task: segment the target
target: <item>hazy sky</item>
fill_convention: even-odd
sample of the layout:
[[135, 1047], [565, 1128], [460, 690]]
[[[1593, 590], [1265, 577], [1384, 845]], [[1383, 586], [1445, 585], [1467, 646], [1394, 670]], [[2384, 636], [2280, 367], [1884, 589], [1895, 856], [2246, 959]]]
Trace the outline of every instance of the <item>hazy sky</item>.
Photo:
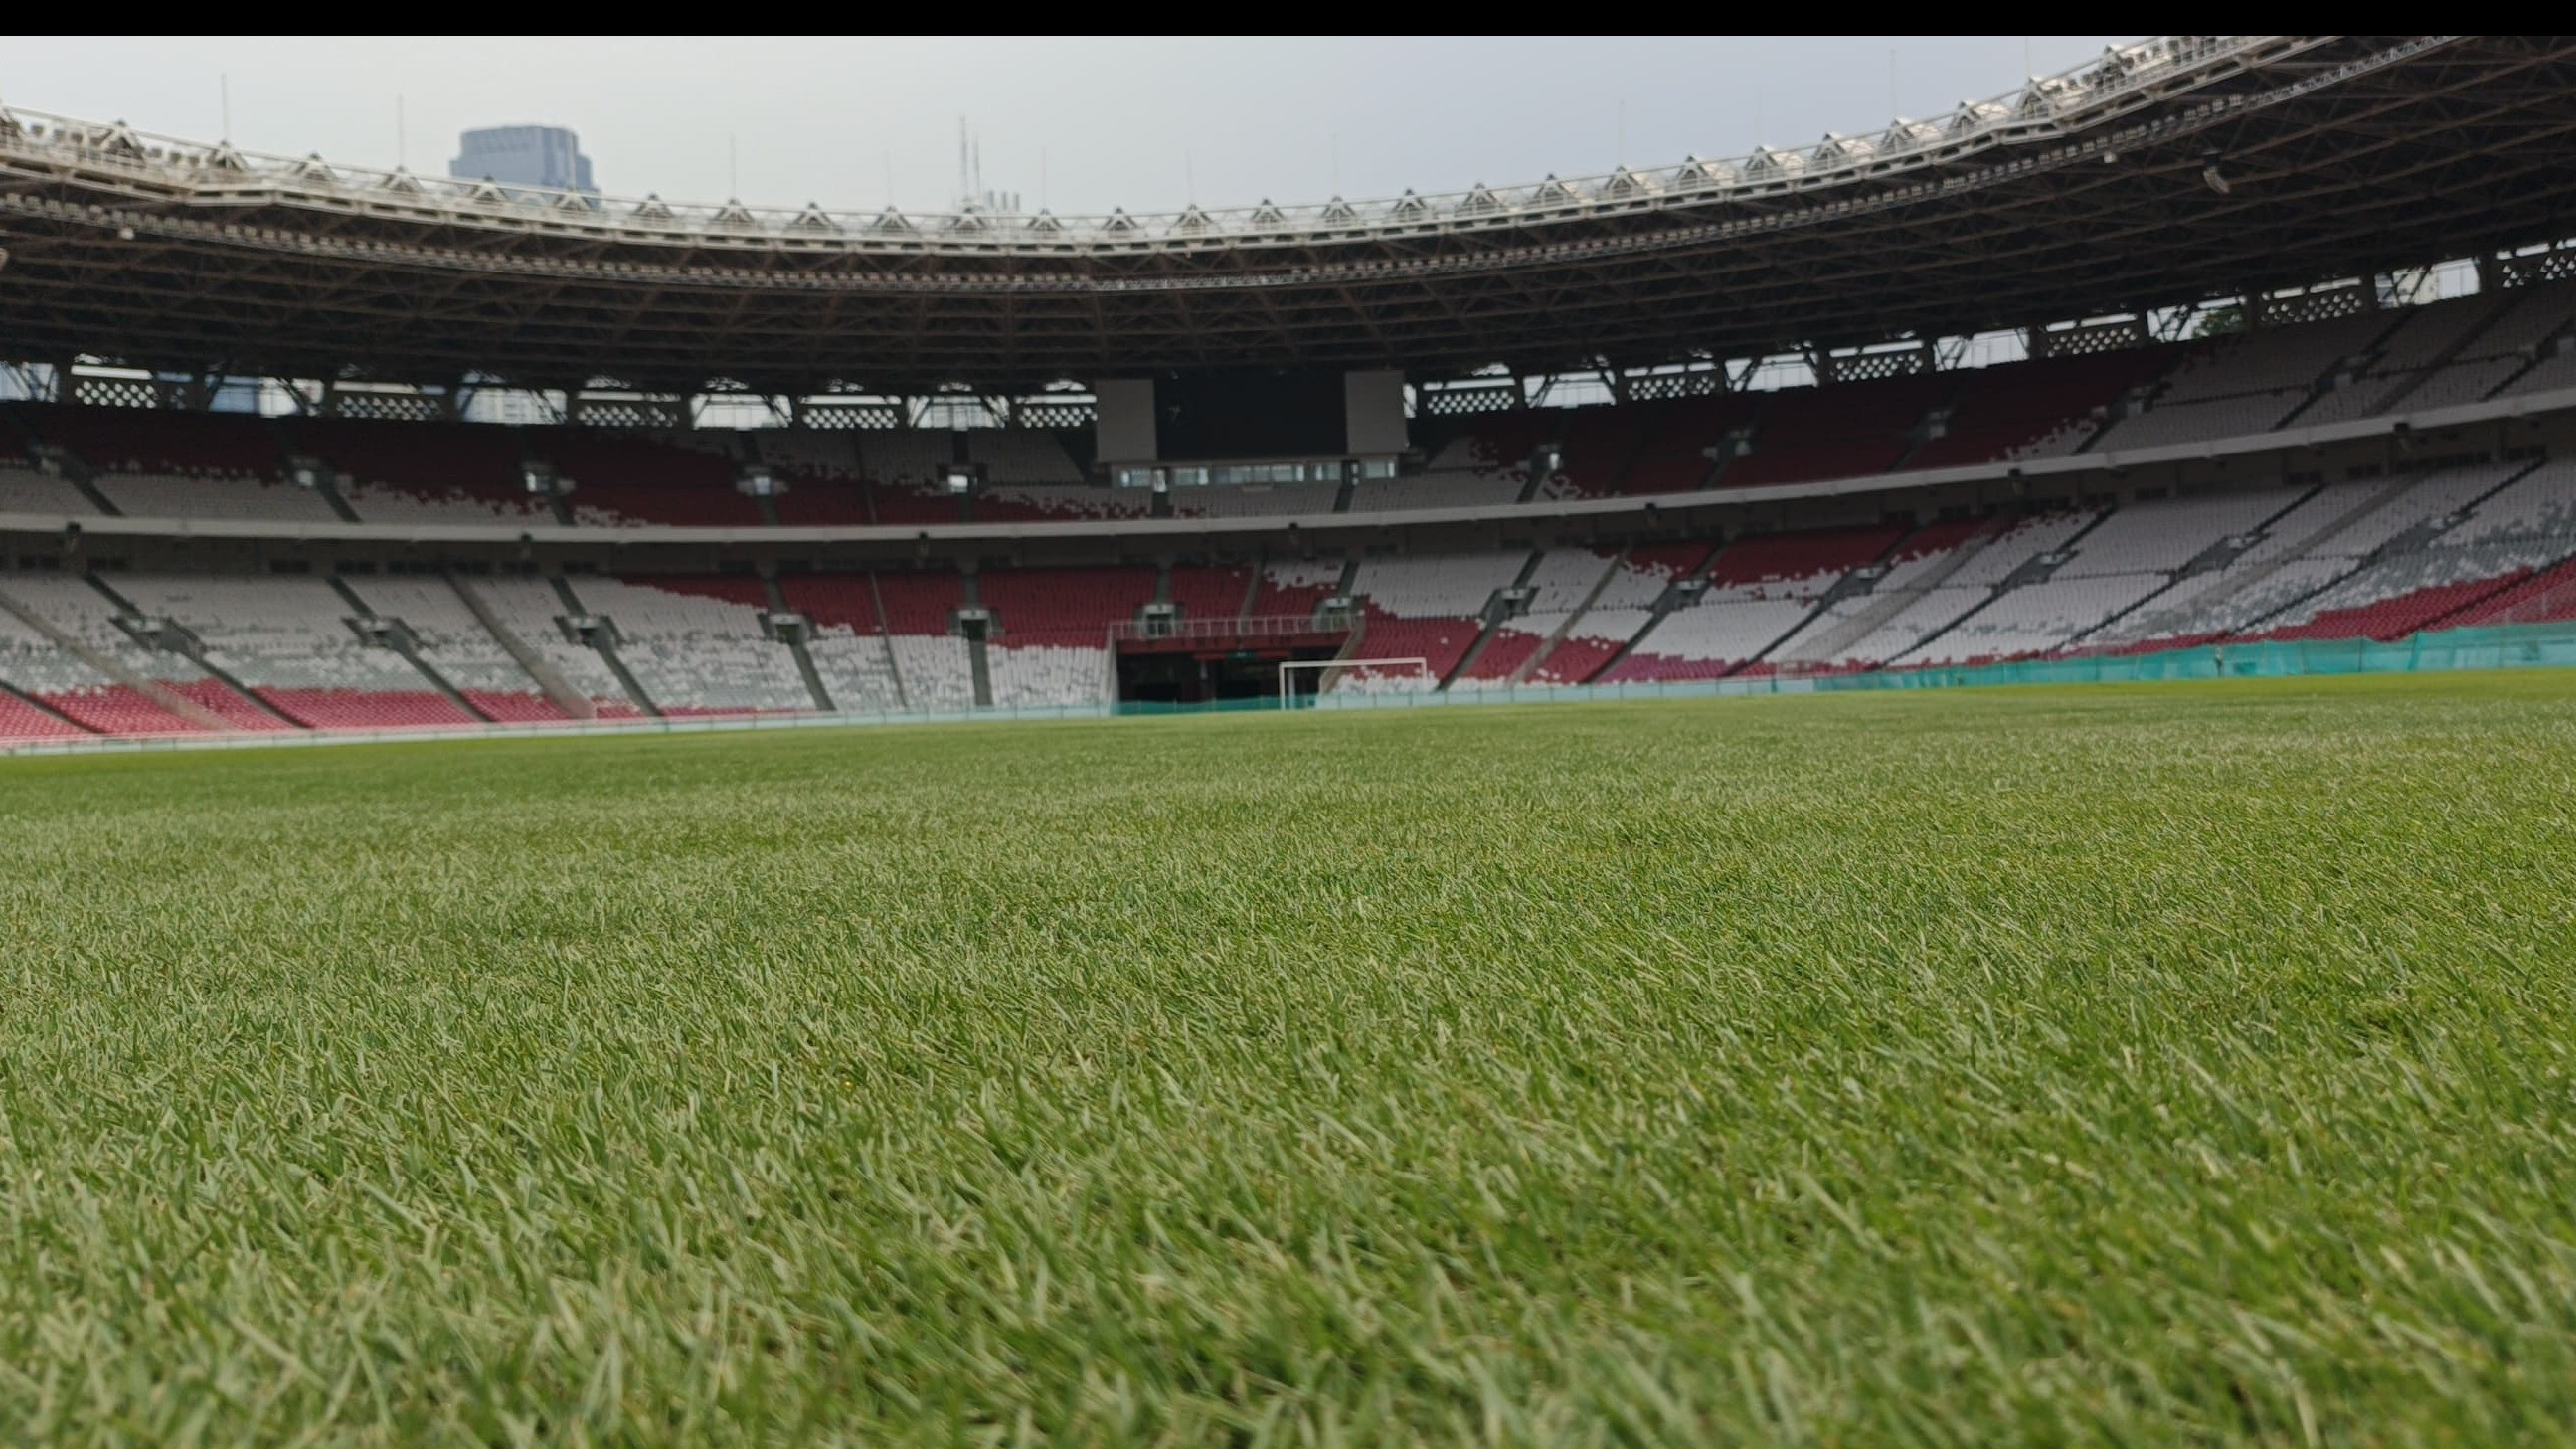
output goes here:
[[1648, 166], [1879, 129], [1895, 114], [1926, 117], [2089, 58], [2118, 36], [1637, 39], [673, 40], [0, 38], [0, 103], [211, 141], [224, 131], [222, 94], [229, 85], [231, 140], [252, 149], [443, 174], [464, 127], [534, 121], [576, 127], [606, 193], [793, 205], [944, 207], [956, 197], [959, 117], [980, 134], [984, 184], [1061, 212], [1304, 201], [1524, 182], [1629, 163]]

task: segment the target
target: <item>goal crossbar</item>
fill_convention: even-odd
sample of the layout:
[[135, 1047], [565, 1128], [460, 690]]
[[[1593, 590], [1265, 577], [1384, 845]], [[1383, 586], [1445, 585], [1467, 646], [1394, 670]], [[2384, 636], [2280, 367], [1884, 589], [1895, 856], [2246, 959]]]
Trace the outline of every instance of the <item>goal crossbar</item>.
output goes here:
[[1278, 691], [1280, 708], [1290, 708], [1291, 695], [1290, 684], [1291, 671], [1304, 670], [1318, 671], [1372, 667], [1414, 666], [1425, 680], [1435, 680], [1426, 657], [1420, 656], [1401, 657], [1292, 661], [1278, 664]]

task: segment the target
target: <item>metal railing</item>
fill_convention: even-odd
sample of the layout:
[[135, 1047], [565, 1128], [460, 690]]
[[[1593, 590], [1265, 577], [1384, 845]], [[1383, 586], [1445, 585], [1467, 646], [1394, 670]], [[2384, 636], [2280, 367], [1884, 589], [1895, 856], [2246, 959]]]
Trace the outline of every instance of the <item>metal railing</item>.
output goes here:
[[1238, 618], [1233, 616], [1121, 622], [1111, 625], [1107, 636], [1111, 643], [1144, 641], [1249, 639], [1304, 635], [1347, 633], [1351, 624], [1321, 620], [1309, 615], [1269, 615]]

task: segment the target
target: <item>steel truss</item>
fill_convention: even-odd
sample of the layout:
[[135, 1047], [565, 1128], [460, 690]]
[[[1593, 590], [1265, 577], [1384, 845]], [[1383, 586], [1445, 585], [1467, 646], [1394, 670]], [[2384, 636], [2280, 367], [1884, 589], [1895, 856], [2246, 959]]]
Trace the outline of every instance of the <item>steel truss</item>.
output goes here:
[[2576, 37], [2337, 36], [2156, 43], [2196, 58], [2043, 125], [1997, 126], [1967, 145], [1925, 146], [1899, 163], [1851, 150], [1765, 182], [1749, 173], [1693, 189], [1664, 180], [1619, 195], [1614, 177], [1555, 202], [1462, 200], [1240, 235], [1228, 227], [954, 242], [712, 217], [663, 229], [547, 208], [429, 206], [326, 180], [247, 171], [218, 183], [140, 143], [64, 146], [0, 117], [0, 357], [37, 362], [89, 354], [161, 371], [454, 384], [473, 375], [572, 392], [601, 374], [657, 394], [699, 393], [714, 378], [769, 394], [1030, 390], [1060, 379], [1233, 366], [1400, 367], [1425, 380], [1499, 364], [1513, 375], [1776, 354], [2032, 327], [2481, 255], [2569, 234], [2575, 226]]

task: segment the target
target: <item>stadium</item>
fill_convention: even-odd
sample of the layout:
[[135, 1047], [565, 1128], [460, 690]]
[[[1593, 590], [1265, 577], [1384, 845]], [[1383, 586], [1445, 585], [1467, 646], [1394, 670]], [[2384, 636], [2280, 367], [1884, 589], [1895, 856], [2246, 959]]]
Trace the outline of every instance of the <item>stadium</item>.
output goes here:
[[2576, 1102], [2568, 1098], [2576, 615], [2576, 39], [2484, 36], [2162, 36], [1950, 112], [1747, 155], [1374, 199], [1129, 213], [702, 205], [377, 170], [0, 105], [0, 755], [0, 1195], [15, 1225], [0, 1292], [0, 1425], [29, 1440], [2107, 1443], [2546, 1442], [2576, 1424]]

